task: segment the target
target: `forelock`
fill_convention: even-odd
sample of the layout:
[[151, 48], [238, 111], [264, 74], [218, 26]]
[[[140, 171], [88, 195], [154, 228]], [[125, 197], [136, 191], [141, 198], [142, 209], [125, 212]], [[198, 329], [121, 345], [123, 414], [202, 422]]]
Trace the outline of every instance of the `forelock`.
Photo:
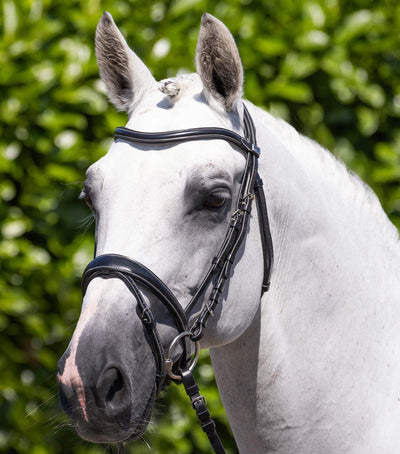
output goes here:
[[165, 79], [159, 82], [159, 89], [162, 93], [166, 95], [171, 104], [175, 104], [178, 100], [188, 96], [192, 97], [201, 93], [203, 89], [203, 86], [200, 78], [198, 74], [194, 73], [192, 74], [188, 74], [180, 75], [176, 77]]

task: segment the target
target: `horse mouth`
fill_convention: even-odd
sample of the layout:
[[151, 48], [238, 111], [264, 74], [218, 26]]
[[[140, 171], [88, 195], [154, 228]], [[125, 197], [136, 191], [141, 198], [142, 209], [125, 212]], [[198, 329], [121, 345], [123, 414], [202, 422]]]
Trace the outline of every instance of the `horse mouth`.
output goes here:
[[152, 411], [156, 396], [156, 389], [154, 387], [141, 414], [138, 416], [132, 415], [132, 404], [129, 405], [124, 413], [119, 415], [118, 418], [106, 414], [103, 409], [93, 406], [88, 411], [88, 419], [85, 418], [80, 408], [70, 408], [66, 412], [73, 420], [76, 431], [81, 438], [92, 443], [121, 443], [134, 441], [142, 437], [146, 430], [150, 421]]

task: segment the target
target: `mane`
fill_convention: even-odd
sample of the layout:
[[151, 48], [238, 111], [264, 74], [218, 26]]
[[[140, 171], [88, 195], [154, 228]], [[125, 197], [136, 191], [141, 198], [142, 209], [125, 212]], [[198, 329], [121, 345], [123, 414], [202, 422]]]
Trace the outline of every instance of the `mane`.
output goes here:
[[283, 120], [275, 117], [260, 108], [252, 106], [255, 114], [262, 122], [268, 124], [272, 131], [276, 132], [279, 139], [287, 148], [290, 153], [306, 170], [312, 177], [321, 180], [321, 185], [327, 188], [330, 193], [334, 193], [357, 208], [362, 220], [366, 219], [370, 223], [375, 223], [380, 237], [385, 236], [388, 241], [399, 244], [399, 233], [396, 227], [391, 223], [383, 209], [378, 198], [371, 188], [354, 173], [346, 167], [344, 163], [337, 158], [328, 150], [316, 142], [302, 135], [294, 128]]

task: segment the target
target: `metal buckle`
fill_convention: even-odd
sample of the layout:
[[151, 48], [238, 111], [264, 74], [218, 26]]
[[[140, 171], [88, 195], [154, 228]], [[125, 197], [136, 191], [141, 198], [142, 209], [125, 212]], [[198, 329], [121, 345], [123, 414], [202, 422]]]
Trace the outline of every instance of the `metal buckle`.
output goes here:
[[214, 316], [214, 312], [212, 308], [211, 307], [211, 302], [209, 301], [208, 300], [205, 304], [205, 306], [208, 312], [211, 316]]
[[243, 210], [239, 208], [232, 213], [230, 221], [230, 227], [235, 227], [236, 223], [239, 221], [239, 217], [243, 214]]
[[[189, 331], [185, 331], [180, 334], [173, 339], [168, 350], [167, 357], [165, 360], [165, 366], [167, 373], [169, 377], [175, 380], [180, 380], [183, 378], [179, 375], [177, 375], [172, 372], [173, 362], [171, 358], [171, 354], [177, 344], [182, 338], [187, 336], [191, 337], [192, 333]], [[195, 341], [195, 353], [192, 362], [187, 369], [192, 372], [194, 368], [197, 363], [199, 357], [200, 345], [199, 341]]]
[[195, 404], [198, 402], [202, 402], [205, 406], [207, 403], [205, 397], [202, 395], [200, 395], [191, 400], [192, 407], [195, 409]]
[[254, 200], [255, 198], [255, 194], [253, 193], [248, 193], [242, 197], [239, 201], [239, 208], [234, 211], [231, 216], [231, 223], [233, 223], [237, 222], [239, 217], [244, 214], [242, 213], [247, 210], [247, 206], [249, 202]]
[[246, 199], [254, 200], [255, 198], [255, 194], [253, 193], [247, 193], [243, 198], [243, 200], [248, 200]]
[[244, 195], [240, 201], [240, 205], [243, 207], [242, 210], [246, 210], [248, 204], [255, 199], [255, 194], [253, 193], [246, 193], [248, 194]]
[[146, 306], [141, 313], [141, 320], [146, 324], [150, 324], [152, 321], [152, 313], [150, 307]]

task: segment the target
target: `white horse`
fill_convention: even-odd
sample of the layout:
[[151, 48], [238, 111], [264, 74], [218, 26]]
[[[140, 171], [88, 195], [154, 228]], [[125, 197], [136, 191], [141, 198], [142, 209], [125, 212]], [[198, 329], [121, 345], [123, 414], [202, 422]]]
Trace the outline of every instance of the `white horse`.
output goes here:
[[[97, 28], [96, 49], [101, 75], [114, 105], [129, 114], [128, 127], [140, 131], [160, 131], [209, 126], [225, 127], [242, 134], [243, 101], [254, 120], [261, 152], [259, 171], [264, 182], [276, 258], [270, 291], [260, 299], [263, 265], [257, 214], [253, 209], [248, 234], [233, 267], [230, 281], [200, 343], [202, 348], [209, 347], [218, 387], [240, 453], [316, 453], [393, 454], [400, 450], [400, 245], [398, 232], [390, 222], [372, 191], [320, 145], [298, 134], [293, 128], [242, 99], [243, 73], [238, 51], [231, 35], [223, 24], [208, 14], [203, 15], [196, 55], [198, 73], [157, 83], [144, 63], [130, 49], [108, 13], [104, 13]], [[222, 140], [181, 143], [170, 147], [134, 146], [123, 141], [114, 142], [106, 155], [89, 168], [82, 195], [92, 208], [96, 219], [97, 254], [121, 253], [146, 265], [168, 285], [184, 308], [199, 285], [224, 237], [245, 163], [244, 154]], [[82, 437], [93, 442], [118, 442], [136, 438], [145, 430], [153, 404], [155, 367], [152, 352], [135, 309], [136, 302], [121, 280], [97, 278], [91, 281], [83, 300], [82, 313], [69, 347], [59, 364], [60, 397], [63, 405]], [[162, 307], [152, 300], [152, 308], [159, 316], [159, 332], [166, 347], [177, 334]]]

